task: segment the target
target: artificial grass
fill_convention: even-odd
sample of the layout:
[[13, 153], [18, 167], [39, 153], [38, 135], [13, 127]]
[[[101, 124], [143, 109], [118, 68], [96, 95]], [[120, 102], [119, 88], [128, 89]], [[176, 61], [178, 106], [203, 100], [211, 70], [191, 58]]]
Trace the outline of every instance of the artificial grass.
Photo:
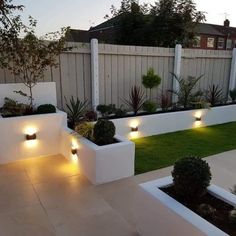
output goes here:
[[150, 171], [170, 166], [174, 164], [176, 160], [188, 156], [192, 156], [205, 157], [219, 153], [231, 150], [236, 149], [236, 122], [221, 125], [206, 127], [166, 134], [137, 139], [133, 140], [136, 145], [136, 151], [135, 170], [136, 174], [144, 173]]

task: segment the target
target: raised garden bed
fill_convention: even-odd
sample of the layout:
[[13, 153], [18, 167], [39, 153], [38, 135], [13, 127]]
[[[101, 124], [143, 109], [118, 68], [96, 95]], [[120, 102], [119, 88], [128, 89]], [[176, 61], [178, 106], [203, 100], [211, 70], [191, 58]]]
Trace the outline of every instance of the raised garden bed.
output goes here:
[[173, 193], [173, 182], [172, 177], [167, 177], [160, 179], [141, 184], [141, 187], [160, 201], [166, 206], [204, 233], [209, 236], [224, 236], [229, 235], [233, 236], [236, 235], [236, 226], [228, 224], [226, 216], [229, 210], [233, 209], [236, 205], [236, 196], [214, 185], [208, 186], [208, 193], [204, 199], [201, 200], [205, 203], [209, 202], [218, 208], [218, 217], [224, 220], [214, 221], [208, 218], [205, 219], [200, 216], [192, 206], [187, 206], [178, 201], [180, 199], [174, 199], [173, 196], [176, 197]]

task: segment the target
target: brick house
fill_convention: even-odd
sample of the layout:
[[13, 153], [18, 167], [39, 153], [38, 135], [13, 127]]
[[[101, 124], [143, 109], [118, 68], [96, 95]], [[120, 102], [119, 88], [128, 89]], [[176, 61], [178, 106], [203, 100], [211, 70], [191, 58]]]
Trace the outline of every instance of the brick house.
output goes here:
[[[217, 25], [205, 23], [199, 23], [196, 28], [196, 39], [195, 44], [190, 48], [200, 49], [223, 50], [231, 50], [236, 47], [236, 27], [230, 27], [230, 20], [225, 20], [223, 25]], [[93, 38], [97, 38], [101, 44], [102, 43], [114, 44], [117, 42], [115, 41], [116, 29], [115, 24], [118, 19], [115, 17], [94, 27], [91, 27], [88, 31], [71, 29], [67, 35], [67, 41], [76, 42], [89, 42]]]
[[196, 32], [196, 43], [194, 44], [192, 48], [206, 49], [221, 50], [231, 50], [236, 47], [236, 28], [234, 27], [230, 27], [230, 22], [229, 20], [225, 20], [223, 25], [216, 25], [212, 24], [200, 23], [197, 25]]

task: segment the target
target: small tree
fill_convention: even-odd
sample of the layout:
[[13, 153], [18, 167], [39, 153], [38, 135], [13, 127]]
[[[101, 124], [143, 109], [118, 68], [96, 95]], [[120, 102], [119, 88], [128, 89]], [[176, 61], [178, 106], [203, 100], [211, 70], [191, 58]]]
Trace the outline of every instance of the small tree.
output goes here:
[[[68, 28], [64, 28], [59, 32], [50, 33], [40, 38], [36, 37], [35, 32], [37, 21], [30, 17], [29, 18], [29, 25], [27, 26], [22, 23], [20, 16], [14, 17], [12, 13], [16, 9], [23, 10], [22, 6], [17, 7], [7, 4], [11, 2], [11, 0], [5, 0], [3, 4], [4, 8], [1, 11], [2, 24], [0, 30], [2, 34], [0, 38], [0, 47], [1, 51], [0, 62], [0, 67], [9, 70], [12, 74], [29, 88], [29, 94], [24, 93], [21, 91], [16, 91], [21, 95], [29, 97], [31, 109], [33, 106], [33, 87], [43, 78], [44, 72], [48, 67], [55, 67], [58, 65], [57, 58], [62, 51], [70, 48], [65, 48], [65, 38], [64, 36]], [[26, 35], [22, 38], [19, 38], [22, 34]]]
[[147, 74], [145, 75], [143, 75], [142, 82], [145, 88], [149, 89], [150, 90], [150, 94], [149, 98], [151, 101], [152, 97], [152, 89], [159, 86], [161, 82], [161, 79], [159, 75], [156, 75], [153, 68], [149, 68]]

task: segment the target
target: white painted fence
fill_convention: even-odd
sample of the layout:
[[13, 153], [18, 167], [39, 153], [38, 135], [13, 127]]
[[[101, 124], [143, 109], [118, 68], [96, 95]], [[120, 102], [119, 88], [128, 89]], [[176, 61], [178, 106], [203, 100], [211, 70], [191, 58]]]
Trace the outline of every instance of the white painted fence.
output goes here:
[[[58, 59], [60, 66], [57, 68], [49, 68], [45, 73], [43, 81], [56, 81], [58, 107], [60, 108], [65, 104], [64, 97], [69, 97], [73, 95], [81, 100], [88, 99], [94, 107], [99, 103], [103, 103], [107, 104], [114, 103], [119, 107], [128, 96], [130, 89], [133, 85], [142, 85], [142, 75], [146, 74], [149, 67], [153, 67], [156, 73], [161, 76], [162, 82], [159, 89], [154, 89], [153, 94], [158, 100], [161, 90], [165, 91], [173, 88], [178, 90], [178, 84], [174, 83], [170, 72], [174, 72], [185, 77], [189, 75], [194, 76], [204, 75], [199, 84], [199, 88], [205, 90], [213, 83], [222, 87], [224, 96], [227, 96], [229, 88], [231, 89], [235, 87], [236, 69], [236, 53], [234, 53], [234, 58], [232, 61], [232, 51], [188, 49], [182, 49], [180, 45], [176, 45], [176, 49], [172, 48], [143, 47], [135, 46], [128, 46], [101, 44], [97, 44], [97, 40], [92, 40], [92, 44], [73, 43], [74, 48], [72, 51], [61, 54]], [[7, 71], [0, 70], [0, 83], [11, 83], [19, 81]]]

